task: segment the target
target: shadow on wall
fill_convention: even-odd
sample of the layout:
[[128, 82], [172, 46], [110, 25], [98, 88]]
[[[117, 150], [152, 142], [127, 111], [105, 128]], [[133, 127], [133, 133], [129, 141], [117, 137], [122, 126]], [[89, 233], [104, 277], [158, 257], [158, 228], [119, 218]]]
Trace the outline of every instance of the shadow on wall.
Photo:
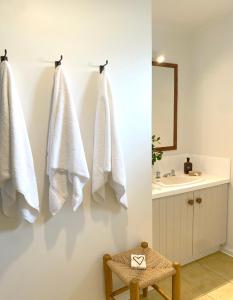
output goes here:
[[[0, 211], [0, 237], [1, 245], [5, 245], [1, 249], [1, 254], [0, 275], [0, 279], [8, 269], [9, 265], [11, 265], [28, 249], [34, 238], [33, 225], [27, 223], [20, 225], [21, 221], [16, 218], [11, 218], [4, 216]], [[9, 230], [11, 237], [9, 240]]]
[[[102, 203], [97, 203], [90, 198], [90, 207], [91, 217], [94, 222], [94, 227], [97, 228], [99, 223], [104, 224], [104, 228], [111, 228], [105, 231], [101, 230], [98, 235], [91, 240], [87, 240], [85, 244], [79, 246], [80, 253], [83, 253], [84, 249], [92, 247], [93, 254], [81, 257], [86, 269], [79, 278], [78, 284], [76, 288], [72, 293], [72, 295], [68, 300], [75, 300], [81, 289], [86, 291], [86, 297], [91, 299], [93, 290], [98, 290], [101, 285], [104, 292], [104, 280], [102, 274], [103, 267], [102, 258], [105, 253], [112, 253], [114, 246], [114, 250], [119, 249], [118, 251], [122, 251], [127, 249], [127, 235], [128, 217], [127, 210], [121, 207], [117, 200], [116, 200], [113, 192], [107, 185], [106, 192], [106, 201]], [[120, 288], [121, 284], [119, 280], [114, 277], [114, 284]], [[96, 246], [99, 243], [103, 244], [102, 245], [96, 254]], [[94, 278], [92, 285], [92, 289], [90, 289], [90, 278]], [[108, 247], [111, 243], [111, 248]], [[99, 227], [103, 229], [103, 226]], [[103, 235], [106, 237], [103, 239]], [[86, 224], [87, 228], [88, 224]]]
[[83, 231], [85, 222], [84, 211], [83, 206], [79, 207], [79, 209], [75, 212], [73, 212], [70, 203], [65, 203], [63, 207], [59, 213], [55, 216], [46, 221], [44, 225], [44, 236], [46, 244], [47, 249], [50, 250], [54, 248], [60, 235], [63, 231], [65, 233], [66, 243], [65, 245], [61, 245], [65, 248], [67, 258], [71, 258], [71, 257], [76, 246], [78, 235]]
[[[91, 213], [92, 219], [96, 222], [94, 223], [102, 222], [106, 227], [111, 226], [111, 237], [113, 238], [114, 242], [116, 248], [121, 249], [127, 245], [127, 236], [128, 217], [127, 210], [121, 207], [120, 203], [117, 200], [114, 193], [110, 187], [106, 185], [106, 198], [105, 202], [101, 203], [97, 203], [91, 199]], [[108, 251], [108, 249], [105, 250]]]
[[13, 231], [19, 227], [21, 223], [21, 219], [18, 217], [12, 218], [14, 217], [8, 217], [3, 214], [2, 209], [2, 199], [0, 202], [1, 207], [0, 216], [0, 232], [3, 231], [1, 232], [9, 231]]

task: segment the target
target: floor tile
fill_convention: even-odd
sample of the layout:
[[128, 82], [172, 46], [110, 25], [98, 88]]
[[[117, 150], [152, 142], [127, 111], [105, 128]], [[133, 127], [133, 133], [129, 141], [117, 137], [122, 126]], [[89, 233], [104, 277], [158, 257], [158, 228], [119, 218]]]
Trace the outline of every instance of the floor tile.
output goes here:
[[164, 298], [154, 291], [151, 291], [148, 295], [147, 299], [146, 297], [145, 299], [142, 295], [140, 299], [143, 300], [164, 300]]
[[197, 298], [193, 298], [193, 299], [198, 300], [212, 300], [214, 299], [207, 295], [203, 295], [205, 296], [201, 296]]
[[231, 257], [221, 252], [218, 252], [214, 254], [204, 258], [198, 261], [198, 263], [202, 264], [205, 267], [220, 275], [227, 280], [233, 282], [233, 257]]
[[210, 296], [214, 299], [217, 300], [233, 300], [233, 285], [232, 283], [228, 283], [216, 289], [208, 294]]
[[[233, 258], [226, 255], [220, 252], [214, 254], [192, 263], [183, 267], [181, 271], [181, 299], [184, 300], [233, 300]], [[171, 279], [166, 279], [159, 284], [164, 291], [171, 297]], [[148, 300], [161, 300], [163, 299], [157, 292], [153, 291], [149, 293]]]
[[196, 293], [200, 295], [204, 295], [217, 288], [223, 285], [227, 282], [224, 278], [208, 269], [203, 267], [201, 264], [195, 262], [182, 268], [182, 283], [186, 283], [188, 284], [190, 288], [192, 288], [194, 294], [196, 297]]

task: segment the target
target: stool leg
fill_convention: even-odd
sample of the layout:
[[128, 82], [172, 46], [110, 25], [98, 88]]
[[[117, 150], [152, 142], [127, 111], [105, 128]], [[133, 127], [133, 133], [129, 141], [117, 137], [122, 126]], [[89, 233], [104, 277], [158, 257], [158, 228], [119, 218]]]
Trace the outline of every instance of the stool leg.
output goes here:
[[108, 261], [112, 259], [110, 255], [106, 254], [103, 257], [104, 276], [105, 280], [105, 294], [106, 300], [112, 300], [112, 296], [111, 298], [112, 292], [112, 272], [108, 265], [107, 264]]
[[148, 295], [148, 288], [149, 287], [143, 289], [143, 297], [147, 297]]
[[179, 294], [181, 294], [180, 287], [180, 280], [181, 282], [180, 273], [180, 265], [178, 263], [174, 263], [173, 266], [173, 267], [176, 271], [176, 275], [175, 273], [172, 277], [172, 300], [180, 300], [181, 295]]
[[145, 249], [148, 248], [148, 242], [143, 241], [142, 243], [141, 241], [141, 247]]
[[[142, 242], [141, 243], [141, 247], [144, 249], [148, 248], [148, 243], [144, 241]], [[143, 297], [147, 297], [148, 295], [148, 288], [144, 288], [143, 291]]]
[[130, 300], [140, 300], [140, 293], [138, 281], [137, 279], [133, 279], [132, 281], [131, 279], [130, 286]]

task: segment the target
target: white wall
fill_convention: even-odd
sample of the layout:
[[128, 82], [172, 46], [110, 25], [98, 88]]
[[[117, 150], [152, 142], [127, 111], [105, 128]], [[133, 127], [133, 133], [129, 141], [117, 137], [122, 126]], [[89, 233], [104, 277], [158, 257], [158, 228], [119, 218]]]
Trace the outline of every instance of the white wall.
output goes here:
[[[233, 15], [206, 25], [190, 37], [191, 48], [194, 50], [190, 54], [190, 59], [192, 62], [192, 75], [190, 79], [192, 86], [190, 90], [190, 95], [192, 98], [190, 109], [190, 124], [192, 125], [190, 129], [190, 148], [193, 153], [197, 153], [217, 156], [230, 157], [233, 161], [233, 38]], [[233, 191], [232, 186], [233, 182], [232, 178], [229, 201], [228, 236], [227, 248], [233, 251]]]
[[[178, 142], [178, 146], [176, 151], [172, 151], [164, 152], [164, 155], [172, 155], [178, 153], [184, 153], [188, 152], [188, 141], [185, 137], [187, 136], [189, 120], [188, 112], [190, 99], [189, 88], [190, 80], [189, 82], [190, 70], [189, 41], [186, 36], [175, 28], [168, 25], [162, 24], [156, 22], [156, 18], [154, 16], [153, 21], [152, 31], [153, 33], [152, 37], [153, 45], [153, 59], [155, 60], [159, 54], [163, 54], [165, 57], [165, 61], [171, 63], [178, 63]], [[154, 6], [153, 10], [154, 14], [156, 10], [156, 1], [152, 1]]]
[[[14, 72], [29, 132], [34, 157], [43, 214], [34, 226], [24, 223], [20, 224], [0, 214], [0, 283], [1, 299], [8, 300], [103, 300], [102, 255], [106, 252], [116, 252], [135, 245], [142, 240], [151, 241], [152, 231], [151, 197], [151, 126], [150, 122], [151, 108], [151, 13], [150, 0], [101, 0], [97, 1], [85, 0], [44, 0], [38, 1], [34, 0], [10, 1], [0, 1], [0, 13], [1, 25], [0, 29], [1, 51], [7, 48], [9, 59]], [[96, 102], [96, 79], [98, 68], [92, 66], [103, 63], [108, 58], [110, 62], [109, 69], [112, 80], [112, 86], [120, 119], [119, 124], [127, 171], [129, 207], [128, 212], [120, 208], [110, 193], [104, 206], [95, 205], [90, 198], [90, 181], [85, 189], [84, 205], [76, 213], [72, 213], [70, 207], [64, 207], [56, 217], [50, 218], [47, 213], [48, 191], [48, 182], [45, 172], [46, 142], [51, 92], [55, 59], [59, 58], [60, 54], [64, 54], [64, 64], [78, 112], [89, 167], [91, 171], [92, 159], [94, 115]]]

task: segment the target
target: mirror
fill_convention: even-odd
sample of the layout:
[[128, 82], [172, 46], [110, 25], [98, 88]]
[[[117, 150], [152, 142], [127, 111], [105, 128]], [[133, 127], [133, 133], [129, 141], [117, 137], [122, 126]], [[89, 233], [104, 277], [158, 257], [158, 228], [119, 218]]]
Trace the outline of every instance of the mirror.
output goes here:
[[161, 144], [157, 149], [162, 151], [177, 150], [177, 113], [178, 91], [178, 64], [152, 62], [152, 133], [161, 138]]

